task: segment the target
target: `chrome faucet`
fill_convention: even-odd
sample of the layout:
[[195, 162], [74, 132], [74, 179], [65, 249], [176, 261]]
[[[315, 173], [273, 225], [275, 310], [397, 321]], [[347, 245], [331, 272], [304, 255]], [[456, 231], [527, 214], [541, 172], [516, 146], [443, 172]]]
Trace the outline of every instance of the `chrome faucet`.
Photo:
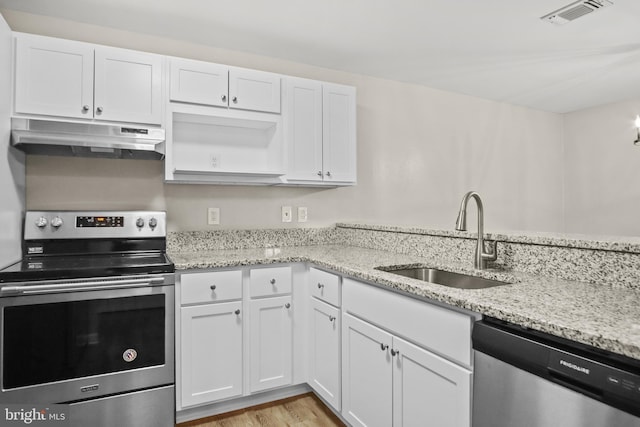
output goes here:
[[478, 193], [474, 191], [470, 191], [463, 197], [458, 216], [455, 229], [458, 231], [466, 231], [466, 210], [469, 199], [473, 198], [476, 202], [478, 211], [477, 215], [478, 221], [478, 235], [474, 258], [474, 268], [481, 270], [486, 269], [487, 261], [495, 261], [497, 258], [497, 254], [496, 241], [489, 241], [489, 251], [485, 253], [485, 242], [483, 232], [483, 205], [480, 197]]

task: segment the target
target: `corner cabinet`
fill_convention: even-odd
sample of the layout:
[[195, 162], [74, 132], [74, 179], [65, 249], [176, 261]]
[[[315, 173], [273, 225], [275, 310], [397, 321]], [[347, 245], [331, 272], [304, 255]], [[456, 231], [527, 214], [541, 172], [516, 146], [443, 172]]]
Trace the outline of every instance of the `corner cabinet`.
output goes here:
[[356, 168], [356, 91], [354, 87], [339, 85], [311, 80], [286, 77], [284, 81], [283, 111], [285, 127], [285, 138], [288, 148], [288, 163], [286, 179], [288, 184], [311, 185], [354, 185], [357, 179]]
[[158, 55], [67, 40], [20, 33], [16, 33], [15, 101], [14, 110], [15, 115], [31, 115], [54, 116], [73, 119], [84, 119], [161, 125], [163, 117], [162, 76], [163, 57]]

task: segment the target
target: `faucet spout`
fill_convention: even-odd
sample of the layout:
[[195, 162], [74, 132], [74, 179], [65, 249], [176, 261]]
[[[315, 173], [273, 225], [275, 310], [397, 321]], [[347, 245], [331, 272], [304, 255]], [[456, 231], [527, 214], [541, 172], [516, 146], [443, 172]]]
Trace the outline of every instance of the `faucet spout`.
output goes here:
[[483, 205], [479, 194], [474, 191], [469, 191], [464, 196], [461, 203], [455, 228], [458, 231], [466, 231], [466, 220], [467, 206], [470, 199], [474, 199], [476, 203], [478, 212], [477, 215], [478, 223], [477, 227], [478, 233], [477, 243], [474, 255], [474, 268], [479, 269], [486, 269], [487, 261], [495, 261], [497, 258], [497, 253], [496, 242], [491, 242], [488, 253], [485, 248], [484, 232], [483, 227]]

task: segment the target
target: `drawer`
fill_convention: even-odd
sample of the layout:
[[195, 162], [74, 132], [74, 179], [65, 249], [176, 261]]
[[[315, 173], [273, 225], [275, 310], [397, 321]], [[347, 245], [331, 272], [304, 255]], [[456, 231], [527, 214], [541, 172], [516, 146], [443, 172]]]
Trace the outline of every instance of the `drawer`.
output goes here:
[[472, 316], [445, 308], [428, 302], [409, 297], [371, 285], [348, 279], [343, 279], [342, 297], [342, 304], [346, 311], [444, 357], [467, 366], [471, 366], [472, 349], [471, 344]]
[[250, 270], [250, 295], [252, 298], [256, 297], [280, 295], [291, 293], [292, 285], [292, 274], [291, 267], [287, 266], [288, 267], [280, 267], [256, 269]]
[[181, 305], [189, 304], [215, 302], [233, 300], [242, 298], [242, 271], [239, 270], [235, 271], [223, 271], [196, 273], [187, 273], [181, 275]]
[[317, 298], [335, 306], [340, 307], [340, 291], [339, 287], [340, 281], [340, 276], [311, 267], [310, 269], [309, 280], [309, 284], [311, 288], [311, 295]]

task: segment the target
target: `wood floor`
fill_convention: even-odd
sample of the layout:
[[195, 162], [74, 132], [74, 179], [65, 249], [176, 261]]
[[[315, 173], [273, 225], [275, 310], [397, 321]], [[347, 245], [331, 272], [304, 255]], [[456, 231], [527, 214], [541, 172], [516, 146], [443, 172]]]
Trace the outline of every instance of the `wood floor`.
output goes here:
[[229, 413], [178, 424], [177, 427], [256, 427], [260, 426], [289, 427], [344, 427], [343, 423], [312, 393], [293, 397]]

